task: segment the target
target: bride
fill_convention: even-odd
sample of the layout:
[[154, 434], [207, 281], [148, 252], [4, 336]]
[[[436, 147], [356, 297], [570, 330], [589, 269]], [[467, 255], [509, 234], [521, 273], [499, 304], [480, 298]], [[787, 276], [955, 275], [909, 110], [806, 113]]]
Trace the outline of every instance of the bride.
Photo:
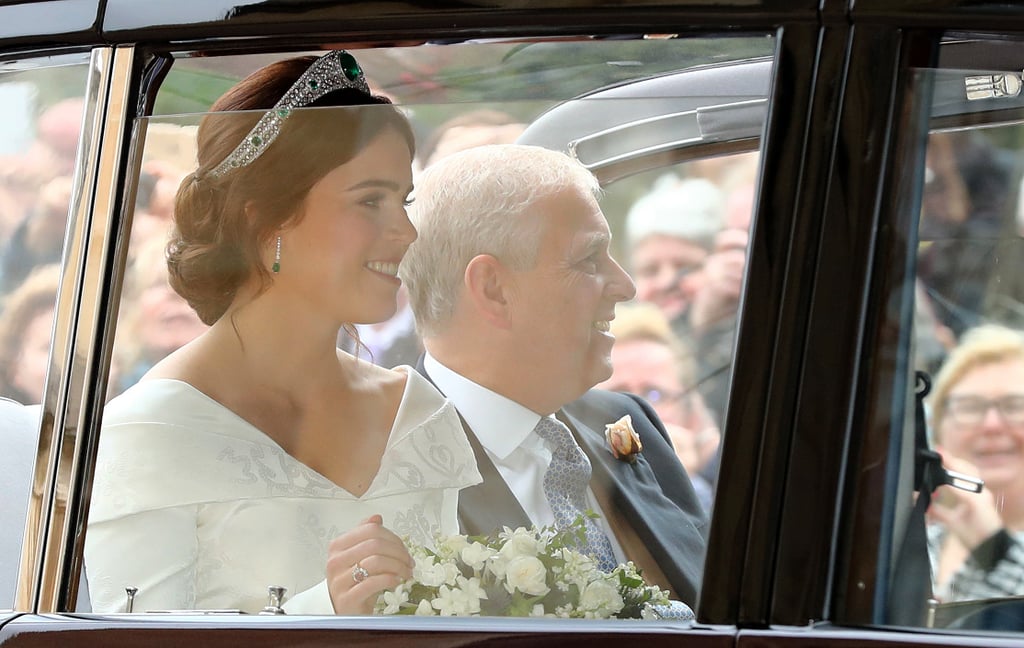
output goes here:
[[290, 613], [368, 614], [379, 592], [410, 576], [412, 561], [400, 537], [428, 543], [436, 533], [457, 533], [457, 490], [481, 480], [456, 412], [430, 384], [409, 368], [383, 369], [337, 350], [336, 339], [343, 324], [384, 321], [396, 311], [397, 268], [416, 233], [405, 212], [412, 182], [413, 135], [407, 120], [386, 99], [371, 95], [355, 59], [342, 50], [318, 57], [302, 57], [271, 64], [238, 83], [218, 100], [198, 130], [198, 170], [184, 179], [176, 199], [175, 228], [166, 253], [172, 284], [211, 328], [148, 371], [141, 381], [107, 404], [100, 441], [85, 553], [90, 594], [95, 612], [126, 611], [126, 588], [137, 588], [132, 610], [229, 609], [256, 612], [267, 603], [268, 586], [287, 587], [284, 609]]

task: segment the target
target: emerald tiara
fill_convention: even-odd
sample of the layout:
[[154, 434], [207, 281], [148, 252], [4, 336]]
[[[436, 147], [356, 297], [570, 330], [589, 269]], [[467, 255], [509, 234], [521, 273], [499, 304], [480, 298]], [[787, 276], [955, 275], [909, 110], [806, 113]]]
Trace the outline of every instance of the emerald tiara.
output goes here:
[[249, 165], [264, 153], [280, 132], [281, 128], [293, 109], [304, 107], [331, 92], [346, 88], [354, 88], [366, 94], [370, 92], [362, 70], [353, 56], [344, 50], [334, 50], [316, 59], [270, 110], [264, 114], [253, 128], [230, 154], [206, 175], [217, 178], [232, 170]]

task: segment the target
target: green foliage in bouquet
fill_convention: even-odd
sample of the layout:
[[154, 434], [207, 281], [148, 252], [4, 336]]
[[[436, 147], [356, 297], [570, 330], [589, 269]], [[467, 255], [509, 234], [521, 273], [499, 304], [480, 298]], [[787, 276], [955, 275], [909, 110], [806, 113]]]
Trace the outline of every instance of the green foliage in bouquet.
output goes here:
[[668, 592], [645, 583], [639, 570], [630, 562], [617, 566], [611, 573], [601, 572], [591, 558], [577, 550], [585, 538], [585, 520], [581, 517], [566, 529], [558, 530], [552, 527], [507, 528], [487, 537], [458, 535], [438, 537], [434, 549], [406, 543], [416, 562], [413, 578], [380, 595], [375, 608], [377, 614], [484, 616], [543, 616], [565, 618], [659, 618], [650, 607], [669, 604]]

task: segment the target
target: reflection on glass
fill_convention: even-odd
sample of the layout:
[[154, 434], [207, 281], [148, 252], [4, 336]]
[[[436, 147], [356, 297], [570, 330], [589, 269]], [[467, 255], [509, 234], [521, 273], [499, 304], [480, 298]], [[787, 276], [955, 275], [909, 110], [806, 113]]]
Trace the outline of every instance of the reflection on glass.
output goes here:
[[[926, 401], [928, 436], [947, 469], [982, 479], [985, 487], [979, 494], [942, 485], [935, 492], [926, 516], [929, 554], [937, 609], [933, 610], [936, 625], [962, 624], [974, 628], [986, 627], [985, 604], [970, 602], [1024, 595], [1024, 297], [1024, 229], [1019, 218], [1022, 126], [1013, 124], [990, 128], [936, 130], [928, 135], [924, 152], [916, 258], [913, 365], [930, 376], [933, 386]], [[964, 79], [981, 78], [977, 72], [942, 70], [921, 73], [933, 93], [932, 111], [939, 123], [992, 106], [1010, 107], [1021, 100], [1012, 91], [969, 102], [963, 93]]]
[[[545, 475], [585, 455], [591, 472], [570, 495], [576, 509], [606, 512], [599, 522], [586, 522], [581, 548], [611, 563], [634, 559], [651, 582], [671, 590], [679, 604], [659, 611], [670, 616], [696, 604], [741, 287], [757, 166], [757, 153], [672, 167], [641, 154], [627, 156], [644, 174], [615, 170], [595, 199], [603, 169], [584, 169], [570, 159], [550, 116], [601, 114], [601, 119], [630, 120], [638, 109], [655, 112], [723, 103], [704, 73], [691, 80], [680, 66], [761, 56], [770, 52], [771, 38], [620, 40], [359, 50], [370, 89], [398, 104], [348, 109], [277, 105], [288, 121], [268, 147], [251, 127], [312, 64], [242, 57], [180, 60], [157, 104], [166, 111], [181, 80], [232, 65], [232, 84], [251, 68], [260, 72], [240, 82], [267, 94], [256, 105], [225, 98], [211, 114], [148, 118], [128, 256], [86, 542], [85, 565], [96, 611], [125, 611], [130, 587], [132, 610], [217, 609], [257, 612], [267, 606], [267, 587], [282, 588], [284, 611], [321, 614], [369, 612], [395, 563], [353, 550], [352, 534], [374, 534], [391, 548], [396, 534], [416, 543], [432, 544], [435, 532], [488, 533], [502, 527], [569, 523]], [[631, 205], [665, 173], [670, 184], [696, 176], [715, 193], [714, 214], [665, 213], [677, 230], [704, 226], [699, 258], [687, 264], [695, 304], [681, 318], [649, 303], [669, 335], [686, 334], [669, 362], [681, 361], [675, 384], [613, 387], [614, 391], [639, 391], [653, 403], [588, 389], [608, 376], [607, 360], [576, 366], [568, 351], [593, 337], [602, 357], [612, 349], [606, 329], [616, 302], [633, 298], [633, 282], [617, 262]], [[542, 415], [573, 412], [581, 395], [615, 403], [608, 416], [632, 413], [633, 427], [647, 438], [639, 470], [658, 471], [660, 520], [620, 513], [602, 482], [619, 465], [606, 444], [604, 418], [589, 413], [572, 425], [585, 439], [566, 446], [533, 430]], [[513, 328], [482, 323], [477, 336], [453, 321], [432, 329], [422, 295], [442, 293], [442, 268], [488, 255], [517, 278]], [[518, 222], [537, 218], [544, 263], [521, 267], [502, 251], [505, 229], [482, 237], [465, 260], [454, 251], [475, 227], [456, 226], [436, 243], [428, 223], [444, 214], [495, 218], [513, 236]], [[563, 256], [579, 254], [571, 242], [585, 239], [588, 253], [573, 264], [573, 272], [617, 285], [615, 300], [595, 310], [569, 306], [593, 295], [578, 282], [563, 286], [537, 268], [566, 272]], [[618, 82], [617, 90], [672, 69], [680, 74], [672, 91], [623, 99], [566, 99]], [[243, 136], [260, 152], [253, 163], [210, 174]], [[494, 439], [495, 413], [465, 396], [483, 388], [509, 408]], [[768, 86], [771, 62], [761, 57], [753, 68], [759, 84], [733, 100], [746, 101]], [[410, 611], [399, 587], [377, 610]], [[440, 257], [417, 266], [409, 261], [434, 240]], [[763, 112], [753, 111], [741, 132], [760, 134]], [[406, 192], [415, 185], [410, 215], [418, 232], [404, 220]], [[475, 608], [440, 601], [419, 612]], [[461, 395], [444, 386], [447, 379], [470, 387]], [[521, 397], [524, 389], [545, 394], [540, 403]], [[446, 352], [461, 346], [472, 367]], [[205, 111], [224, 87], [219, 89], [193, 110]], [[619, 148], [640, 145], [625, 130]], [[519, 442], [498, 454], [488, 443]], [[638, 493], [629, 506], [655, 507]], [[420, 365], [450, 402], [418, 373]], [[674, 139], [658, 151], [679, 153]], [[419, 144], [411, 157], [406, 130]], [[468, 270], [455, 268], [458, 286]], [[464, 199], [460, 208], [437, 206]]]
[[62, 251], [72, 189], [72, 177], [83, 117], [83, 99], [88, 69], [84, 64], [47, 67], [29, 67], [16, 71], [0, 70], [0, 96], [3, 118], [0, 122], [0, 430], [4, 445], [0, 457], [0, 519], [5, 520], [0, 536], [0, 609], [12, 608], [38, 443], [39, 415], [48, 366]]

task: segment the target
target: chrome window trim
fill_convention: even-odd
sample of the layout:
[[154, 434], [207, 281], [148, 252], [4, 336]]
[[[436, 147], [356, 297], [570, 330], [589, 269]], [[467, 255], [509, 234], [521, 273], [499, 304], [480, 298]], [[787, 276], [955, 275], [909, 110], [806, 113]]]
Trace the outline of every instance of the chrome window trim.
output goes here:
[[33, 611], [37, 609], [48, 527], [55, 493], [59, 490], [57, 482], [57, 457], [61, 450], [61, 439], [53, 431], [64, 427], [64, 404], [67, 394], [65, 375], [71, 357], [73, 338], [71, 333], [78, 309], [80, 278], [79, 268], [83, 254], [84, 234], [88, 224], [95, 184], [94, 169], [99, 150], [103, 111], [101, 103], [106, 96], [109, 82], [109, 49], [92, 49], [88, 60], [89, 70], [84, 96], [85, 103], [80, 144], [77, 151], [61, 267], [61, 276], [54, 318], [54, 329], [46, 380], [43, 393], [39, 439], [32, 490], [26, 516], [25, 529], [14, 608], [19, 611]]
[[37, 463], [36, 485], [39, 492], [33, 494], [33, 509], [48, 512], [40, 518], [31, 538], [26, 537], [18, 595], [18, 605], [39, 613], [56, 613], [62, 602], [62, 592], [70, 591], [65, 563], [73, 559], [68, 550], [79, 523], [75, 493], [88, 431], [86, 422], [92, 413], [89, 403], [95, 392], [96, 340], [103, 308], [104, 280], [111, 240], [122, 144], [128, 117], [130, 78], [134, 56], [134, 48], [96, 48], [91, 57], [82, 140], [76, 165], [71, 217], [68, 226], [51, 361], [44, 398], [39, 454], [48, 460]]

